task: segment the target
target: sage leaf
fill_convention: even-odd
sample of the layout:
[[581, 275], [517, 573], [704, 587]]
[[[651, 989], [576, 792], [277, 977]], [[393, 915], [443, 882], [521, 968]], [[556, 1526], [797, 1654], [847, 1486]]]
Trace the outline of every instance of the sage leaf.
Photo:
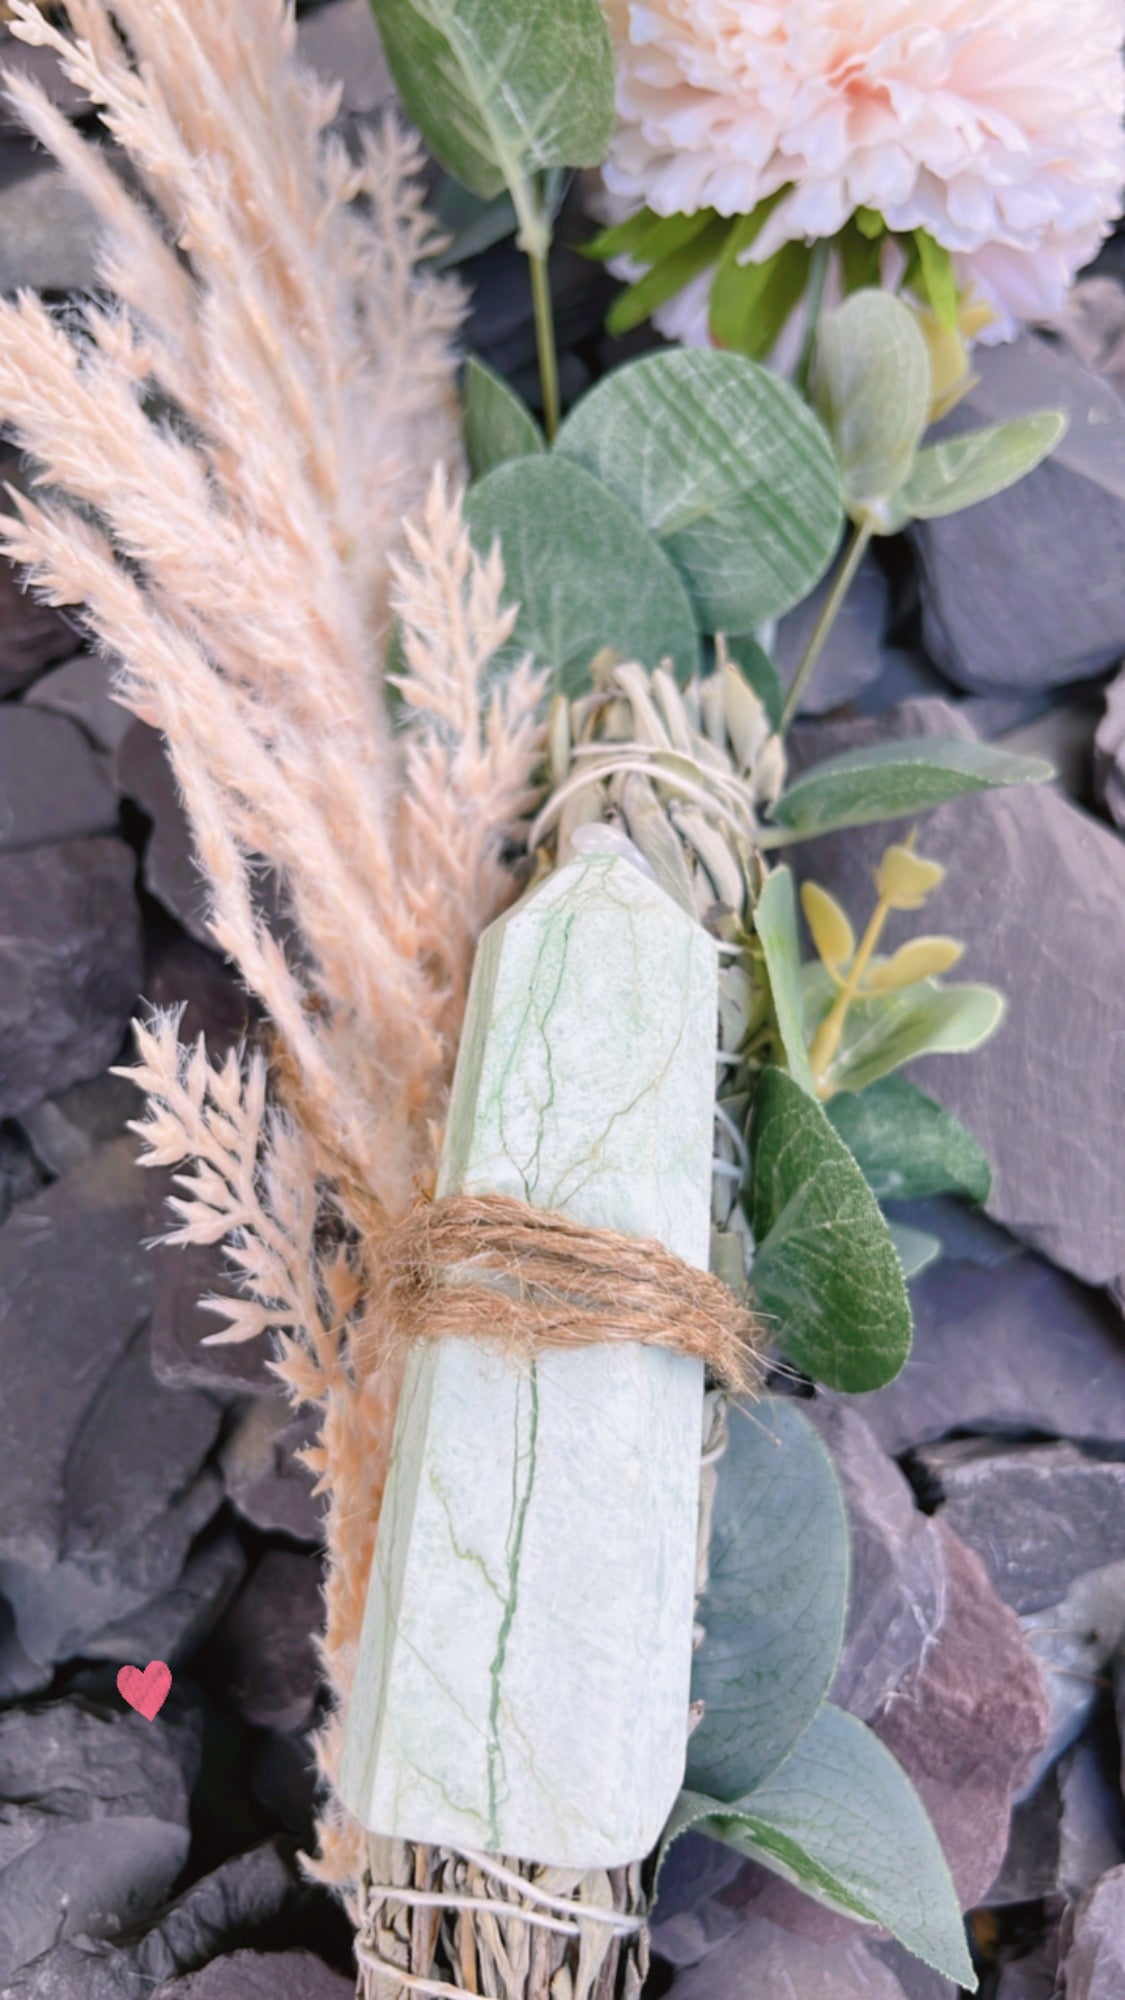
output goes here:
[[929, 809], [963, 793], [1046, 781], [1053, 775], [1051, 766], [1041, 759], [1015, 756], [976, 742], [922, 738], [880, 743], [841, 753], [807, 770], [788, 787], [771, 810], [777, 828], [763, 828], [759, 844], [769, 848], [841, 828], [906, 817]]
[[754, 928], [763, 953], [775, 1023], [788, 1070], [803, 1091], [814, 1096], [814, 1083], [807, 1049], [796, 899], [791, 869], [782, 865], [770, 872], [754, 910]]
[[608, 375], [582, 398], [562, 424], [554, 449], [582, 464], [642, 517], [686, 578], [704, 631], [749, 632], [805, 597], [827, 568], [838, 542], [842, 518], [838, 477], [828, 437], [814, 414], [791, 387], [740, 355], [701, 349], [671, 349], [630, 362]]
[[916, 1199], [946, 1193], [961, 1195], [975, 1202], [985, 1202], [991, 1188], [991, 1168], [982, 1147], [961, 1122], [905, 1078], [889, 1076], [858, 1092], [839, 1092], [826, 1106], [827, 1116], [861, 1168], [877, 1200]]
[[840, 1489], [829, 1455], [794, 1399], [764, 1398], [749, 1412], [731, 1410], [729, 1443], [719, 1465], [710, 1542], [709, 1580], [697, 1614], [705, 1635], [693, 1660], [692, 1697], [704, 1703], [702, 1719], [688, 1741], [687, 1785], [726, 1801], [760, 1783], [789, 1753], [824, 1700], [836, 1668], [843, 1634], [848, 1575], [847, 1523]]
[[[855, 1001], [849, 1009], [839, 1048], [829, 1068], [826, 1081], [834, 1092], [863, 1090], [905, 1064], [929, 1053], [965, 1053], [982, 1045], [998, 1028], [1005, 1012], [1004, 996], [990, 986], [962, 983], [946, 986], [928, 979], [906, 989]], [[806, 1033], [812, 1036], [831, 1003], [833, 992], [820, 965], [803, 968], [806, 1003]]]
[[513, 637], [497, 656], [492, 669], [497, 672], [529, 651], [538, 665], [552, 672], [555, 690], [571, 696], [587, 688], [590, 663], [600, 648], [611, 647], [624, 658], [655, 667], [666, 655], [684, 680], [699, 668], [699, 641], [690, 602], [674, 566], [632, 512], [582, 467], [552, 453], [511, 460], [490, 472], [466, 495], [465, 516], [474, 546], [483, 555], [499, 539], [505, 567], [506, 600], [520, 605]]
[[822, 318], [816, 335], [814, 399], [836, 450], [846, 507], [853, 517], [874, 516], [908, 478], [927, 421], [931, 392], [931, 373], [927, 347], [915, 314], [903, 302], [885, 291], [859, 290]]
[[916, 457], [913, 468], [895, 497], [880, 532], [896, 532], [911, 519], [937, 518], [968, 508], [1011, 486], [1035, 468], [1052, 450], [1066, 430], [1067, 418], [1060, 412], [1041, 412], [963, 434], [923, 448]]
[[477, 357], [470, 356], [466, 364], [464, 395], [464, 434], [466, 451], [473, 479], [479, 479], [496, 466], [511, 459], [544, 452], [547, 446], [542, 432], [528, 408], [503, 379]]
[[884, 1926], [917, 1957], [971, 1992], [977, 1989], [956, 1894], [942, 1850], [920, 1799], [897, 1761], [861, 1721], [826, 1703], [783, 1764], [761, 1785], [731, 1807], [693, 1792], [683, 1792], [665, 1833], [662, 1855], [675, 1837], [694, 1826], [759, 1861], [824, 1904], [860, 1920]]
[[753, 1294], [769, 1322], [773, 1341], [799, 1368], [829, 1387], [854, 1392], [880, 1387], [895, 1378], [907, 1357], [913, 1328], [902, 1270], [879, 1207], [857, 1163], [827, 1119], [824, 1110], [786, 1071], [770, 1066], [758, 1080], [752, 1115], [750, 1216], [757, 1247], [751, 1277]]
[[612, 129], [614, 73], [611, 45], [600, 0], [372, 0], [387, 60], [406, 111], [437, 161], [475, 194], [487, 201], [507, 188], [522, 199], [530, 175], [550, 166], [596, 166], [602, 162]]

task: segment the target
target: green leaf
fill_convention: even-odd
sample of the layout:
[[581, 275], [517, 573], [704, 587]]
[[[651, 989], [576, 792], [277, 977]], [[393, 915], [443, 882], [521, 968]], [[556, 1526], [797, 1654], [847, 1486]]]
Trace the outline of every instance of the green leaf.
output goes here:
[[775, 1022], [789, 1072], [802, 1089], [813, 1097], [814, 1086], [806, 1042], [796, 898], [792, 872], [783, 865], [770, 872], [754, 910], [754, 927], [764, 955]]
[[919, 1959], [973, 1992], [977, 1988], [955, 1890], [939, 1843], [917, 1793], [893, 1756], [860, 1720], [826, 1703], [773, 1777], [731, 1807], [694, 1793], [683, 1793], [665, 1835], [663, 1852], [676, 1836], [694, 1826], [746, 1853], [827, 1905], [858, 1919], [884, 1926]]
[[740, 264], [732, 253], [721, 262], [710, 294], [708, 323], [711, 336], [718, 346], [760, 362], [768, 356], [807, 286], [812, 248], [799, 240], [782, 246], [764, 262]]
[[[606, 329], [612, 336], [619, 337], [649, 318], [653, 312], [709, 266], [717, 262], [731, 227], [729, 219], [716, 216], [709, 220], [705, 214], [701, 219], [703, 225], [669, 254], [656, 253], [651, 269], [614, 299], [606, 318]], [[644, 262], [652, 252], [650, 244], [641, 255]]]
[[925, 228], [917, 228], [912, 232], [918, 252], [923, 290], [940, 326], [951, 331], [956, 328], [958, 312], [958, 287], [950, 254]]
[[596, 166], [602, 162], [612, 131], [614, 75], [612, 50], [600, 0], [372, 0], [388, 64], [408, 115], [441, 165], [483, 200], [525, 187], [530, 175], [550, 166]]
[[767, 1067], [758, 1081], [753, 1110], [750, 1215], [757, 1246], [752, 1273], [752, 1291], [771, 1325], [772, 1338], [797, 1366], [831, 1388], [855, 1392], [881, 1387], [896, 1376], [909, 1354], [912, 1320], [903, 1274], [882, 1214], [855, 1160], [830, 1124], [823, 1109], [785, 1070]]
[[972, 1134], [951, 1114], [906, 1079], [888, 1077], [859, 1092], [839, 1094], [827, 1103], [827, 1116], [859, 1164], [879, 1201], [915, 1199], [945, 1193], [960, 1194], [979, 1204], [987, 1199], [992, 1177], [988, 1159]]
[[546, 446], [542, 431], [527, 407], [503, 379], [475, 356], [470, 356], [466, 364], [464, 395], [464, 431], [466, 450], [473, 478], [480, 479], [496, 466], [509, 460], [546, 451]]
[[814, 400], [832, 439], [840, 469], [846, 507], [855, 516], [878, 515], [881, 505], [900, 489], [910, 472], [927, 420], [931, 395], [931, 371], [927, 347], [915, 313], [899, 299], [878, 289], [855, 292], [839, 308], [822, 316], [816, 336]]
[[580, 254], [594, 261], [605, 262], [627, 254], [642, 263], [659, 260], [674, 253], [705, 228], [716, 212], [708, 208], [686, 215], [660, 216], [644, 207], [622, 223], [605, 229], [580, 248]]
[[[899, 991], [855, 1002], [849, 1010], [839, 1050], [830, 1067], [827, 1080], [833, 1091], [859, 1092], [912, 1060], [930, 1053], [962, 1053], [977, 1048], [995, 1032], [1004, 1015], [1004, 997], [993, 987], [963, 983], [944, 986], [932, 979]], [[806, 997], [806, 1032], [811, 1035], [831, 1003], [831, 989], [820, 965], [803, 968]]]
[[784, 701], [784, 693], [776, 666], [760, 644], [752, 636], [735, 636], [727, 639], [727, 652], [764, 705], [772, 731], [779, 729]]
[[719, 1466], [711, 1533], [709, 1580], [697, 1614], [705, 1635], [693, 1659], [692, 1698], [704, 1701], [704, 1715], [689, 1739], [687, 1784], [726, 1801], [759, 1784], [788, 1754], [824, 1700], [837, 1664], [843, 1634], [848, 1578], [847, 1524], [839, 1485], [829, 1456], [794, 1399], [765, 1398], [748, 1413], [731, 1411], [729, 1444]]
[[561, 427], [555, 449], [581, 462], [639, 514], [684, 574], [695, 599], [703, 630], [736, 632], [754, 629], [804, 597], [825, 571], [838, 543], [842, 517], [837, 474], [828, 438], [817, 419], [792, 388], [742, 356], [701, 349], [670, 349], [627, 364], [607, 376], [578, 403]]
[[475, 548], [484, 555], [498, 538], [504, 557], [507, 601], [520, 603], [514, 636], [494, 664], [500, 669], [530, 650], [537, 664], [552, 671], [556, 690], [571, 695], [586, 690], [591, 659], [604, 646], [652, 668], [669, 655], [680, 678], [689, 678], [698, 668], [699, 642], [690, 601], [671, 562], [626, 506], [580, 466], [553, 454], [515, 459], [497, 467], [469, 491], [464, 512]]
[[428, 204], [435, 222], [449, 241], [432, 259], [433, 267], [440, 271], [451, 269], [515, 233], [518, 221], [507, 190], [485, 202], [448, 175], [443, 175], [437, 191]]
[[904, 741], [883, 742], [841, 753], [807, 770], [786, 789], [771, 811], [779, 830], [763, 829], [761, 845], [769, 848], [841, 828], [906, 817], [929, 809], [963, 793], [1047, 781], [1053, 769], [1041, 759], [1014, 756], [977, 742], [920, 737]]
[[882, 215], [877, 211], [868, 207], [860, 207], [855, 212], [853, 219], [860, 234], [870, 240], [877, 241], [887, 233], [887, 225]]
[[1067, 419], [1061, 412], [1041, 412], [963, 434], [923, 448], [918, 454], [911, 473], [895, 496], [883, 532], [895, 532], [909, 520], [938, 518], [973, 506], [1017, 482], [1038, 465], [1056, 445], [1066, 429]]
[[904, 1277], [909, 1280], [917, 1276], [941, 1256], [943, 1247], [940, 1238], [888, 1217], [888, 1229], [902, 1268]]
[[878, 287], [880, 282], [882, 259], [881, 231], [874, 237], [860, 230], [854, 217], [844, 226], [837, 239], [840, 255], [844, 295], [848, 296], [859, 290]]

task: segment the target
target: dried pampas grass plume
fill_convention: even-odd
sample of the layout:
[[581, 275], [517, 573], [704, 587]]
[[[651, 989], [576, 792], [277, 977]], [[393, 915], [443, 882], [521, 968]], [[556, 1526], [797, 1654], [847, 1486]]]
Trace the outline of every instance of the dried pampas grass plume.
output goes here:
[[[213, 1065], [202, 1047], [182, 1049], [172, 1016], [138, 1032], [147, 1160], [179, 1169], [174, 1241], [228, 1243], [241, 1297], [223, 1302], [226, 1340], [274, 1334], [277, 1371], [297, 1399], [321, 1405], [324, 1430], [311, 1458], [329, 1498], [325, 1672], [338, 1698], [349, 1688], [397, 1384], [391, 1369], [356, 1370], [354, 1332], [377, 1354], [379, 1238], [433, 1167], [475, 940], [515, 887], [503, 864], [504, 835], [528, 808], [541, 747], [539, 680], [525, 666], [483, 699], [482, 678], [511, 628], [499, 562], [476, 557], [442, 466], [458, 463], [454, 341], [464, 306], [457, 286], [423, 268], [433, 238], [416, 189], [417, 150], [391, 124], [354, 159], [330, 126], [339, 99], [295, 63], [293, 8], [275, 0], [66, 0], [67, 34], [27, 0], [12, 0], [13, 33], [52, 49], [118, 144], [129, 180], [24, 77], [8, 78], [10, 101], [93, 204], [100, 222], [99, 297], [54, 316], [30, 293], [0, 304], [0, 416], [34, 464], [34, 494], [0, 525], [0, 542], [52, 603], [75, 606], [117, 667], [118, 698], [164, 731], [209, 890], [211, 929], [272, 1023], [271, 1055]], [[322, 1824], [320, 1874], [349, 1889], [363, 1864], [360, 1831], [330, 1799]], [[383, 668], [393, 617], [402, 625], [401, 726], [392, 727]], [[279, 885], [284, 924], [266, 920], [257, 885], [265, 864]], [[335, 1723], [320, 1738], [321, 1771], [332, 1780]]]

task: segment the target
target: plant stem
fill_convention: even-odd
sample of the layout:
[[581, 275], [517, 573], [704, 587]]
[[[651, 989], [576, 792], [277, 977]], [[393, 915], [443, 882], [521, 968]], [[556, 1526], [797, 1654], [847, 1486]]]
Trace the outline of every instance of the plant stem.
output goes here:
[[801, 351], [793, 384], [802, 395], [806, 394], [814, 349], [817, 327], [829, 263], [830, 243], [828, 239], [820, 239], [814, 246], [810, 263], [810, 272], [807, 294], [806, 322]]
[[853, 537], [787, 694], [780, 719], [780, 733], [784, 733], [796, 715], [806, 688], [863, 557], [873, 532], [873, 522], [865, 519], [855, 525]]
[[560, 411], [556, 344], [548, 268], [548, 254], [545, 248], [541, 255], [529, 249], [528, 254], [532, 288], [545, 432], [548, 442], [553, 441], [558, 429]]

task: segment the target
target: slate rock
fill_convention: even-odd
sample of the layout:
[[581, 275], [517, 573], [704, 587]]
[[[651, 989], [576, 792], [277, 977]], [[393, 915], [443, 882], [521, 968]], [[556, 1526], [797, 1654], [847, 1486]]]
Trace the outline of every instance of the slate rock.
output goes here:
[[63, 1939], [83, 1930], [106, 1937], [158, 1907], [183, 1867], [189, 1850], [188, 1805], [198, 1746], [188, 1717], [158, 1730], [127, 1708], [113, 1713], [79, 1697], [0, 1713], [0, 1983]]
[[21, 588], [18, 572], [8, 560], [0, 557], [0, 697], [8, 696], [27, 686], [52, 662], [74, 650], [74, 631], [57, 611], [43, 604]]
[[1001, 1965], [992, 2000], [1059, 2000], [1059, 1946], [1056, 1926], [1029, 1951]]
[[[884, 666], [884, 635], [888, 620], [889, 592], [884, 573], [872, 554], [864, 560], [833, 626], [800, 706], [802, 715], [821, 715], [853, 701], [878, 679]], [[779, 621], [772, 655], [784, 688], [789, 688], [836, 578], [833, 570], [803, 602]]]
[[[149, 1339], [153, 1371], [158, 1381], [172, 1389], [198, 1388], [224, 1401], [268, 1390], [277, 1380], [269, 1373], [270, 1347], [266, 1338], [241, 1344], [206, 1346], [203, 1341], [218, 1330], [220, 1322], [199, 1303], [206, 1295], [226, 1295], [233, 1290], [221, 1246], [153, 1244], [150, 1256], [154, 1293]], [[162, 1193], [171, 1180], [160, 1170], [149, 1170], [148, 1210], [153, 1231], [168, 1228]]]
[[51, 1667], [31, 1658], [20, 1643], [11, 1606], [0, 1597], [0, 1706], [40, 1692], [48, 1687], [53, 1676]]
[[925, 647], [944, 673], [961, 688], [988, 690], [1052, 687], [1085, 678], [1112, 665], [1125, 651], [1125, 404], [1114, 388], [1074, 359], [1027, 333], [1009, 348], [976, 350], [973, 363], [981, 382], [940, 427], [947, 436], [1033, 409], [1063, 408], [1070, 414], [1070, 430], [1051, 456], [1027, 477], [995, 497], [942, 519], [914, 523], [908, 531], [919, 565]]
[[258, 1564], [215, 1635], [214, 1648], [218, 1680], [228, 1704], [251, 1723], [293, 1734], [303, 1730], [312, 1717], [319, 1679], [314, 1641], [323, 1619], [321, 1564], [315, 1555], [270, 1549]]
[[[1050, 782], [1067, 797], [1087, 809], [1095, 808], [1095, 739], [1103, 704], [1100, 691], [1094, 696], [1088, 691], [1070, 700], [1056, 700], [1031, 719], [1023, 720], [1013, 727], [1000, 729], [990, 738], [998, 748], [1017, 755], [1042, 758], [1052, 766], [1055, 776]], [[974, 726], [981, 734], [979, 722], [970, 714]]]
[[[797, 1935], [763, 1917], [752, 1915], [696, 1964], [678, 1973], [669, 1990], [673, 2000], [792, 2000], [799, 1995], [801, 2000], [908, 2000], [896, 1973], [880, 1961], [858, 1935], [822, 1944]], [[956, 1990], [947, 1984], [947, 1992], [952, 2000]]]
[[67, 1471], [71, 1451], [92, 1405], [144, 1319], [149, 1304], [149, 1274], [141, 1240], [144, 1211], [132, 1139], [104, 1149], [84, 1165], [17, 1209], [0, 1232], [0, 1293], [6, 1308], [0, 1316], [0, 1378], [5, 1384], [0, 1404], [0, 1557], [44, 1570], [61, 1554], [68, 1516]]
[[1062, 1807], [1060, 1792], [1060, 1766], [1057, 1762], [1045, 1773], [1031, 1795], [1017, 1802], [1012, 1813], [1006, 1850], [999, 1872], [988, 1890], [987, 1907], [993, 1910], [1034, 1903], [1054, 1894], [1059, 1877]]
[[1125, 1864], [1125, 1807], [1118, 1783], [1118, 1748], [1111, 1715], [1103, 1719], [1102, 1727], [1086, 1735], [1061, 1759], [1059, 1785], [1061, 1802], [1060, 1851], [1057, 1887], [1067, 1898], [1075, 1898], [1092, 1887], [1106, 1872]]
[[206, 924], [207, 898], [186, 812], [179, 794], [161, 734], [144, 722], [135, 721], [118, 745], [112, 765], [116, 788], [140, 807], [153, 824], [141, 864], [145, 887], [174, 916], [191, 937], [205, 944], [210, 940]]
[[246, 1575], [247, 1559], [236, 1534], [223, 1530], [192, 1552], [173, 1586], [83, 1640], [82, 1651], [87, 1657], [125, 1663], [161, 1659], [174, 1669], [188, 1662], [221, 1617]]
[[922, 1449], [914, 1462], [929, 1499], [941, 1504], [941, 1519], [979, 1554], [1000, 1597], [1018, 1612], [1031, 1612], [1058, 1602], [1080, 1576], [1125, 1558], [1125, 1463], [1094, 1460], [1067, 1442], [1026, 1447], [960, 1439]]
[[[1049, 787], [1039, 785], [957, 799], [924, 818], [923, 851], [947, 865], [946, 879], [927, 902], [924, 917], [891, 919], [889, 946], [920, 930], [953, 933], [967, 945], [956, 977], [993, 983], [1007, 995], [1008, 1015], [993, 1040], [970, 1055], [930, 1057], [909, 1067], [910, 1077], [968, 1124], [994, 1165], [989, 1214], [1032, 1247], [1091, 1284], [1107, 1284], [1125, 1269], [1125, 1124], [1119, 1110], [1125, 1095], [1125, 945], [1125, 847], [1116, 836]], [[793, 737], [794, 764], [802, 768], [853, 745], [925, 735], [966, 738], [966, 726], [951, 704], [911, 702], [881, 720], [804, 725]], [[800, 873], [822, 881], [864, 922], [872, 901], [870, 870], [895, 830], [893, 826], [849, 830], [794, 849]]]
[[327, 80], [342, 83], [342, 109], [353, 114], [371, 114], [394, 102], [395, 95], [369, 0], [331, 0], [303, 18], [298, 26], [297, 45], [299, 59]]
[[0, 857], [0, 1116], [15, 1116], [75, 1082], [98, 1074], [117, 1058], [141, 981], [140, 918], [133, 891], [134, 857], [125, 843], [108, 837], [61, 842]]
[[24, 286], [40, 292], [87, 291], [95, 281], [93, 249], [96, 231], [94, 212], [86, 199], [61, 172], [31, 154], [29, 171], [9, 180], [3, 189], [4, 229], [0, 241], [0, 293], [11, 294]]
[[152, 2000], [282, 2000], [354, 2000], [355, 1983], [330, 1969], [322, 1960], [301, 1949], [282, 1953], [240, 1951], [213, 1962], [200, 1971], [160, 1986]]
[[1125, 1446], [1125, 1330], [1113, 1303], [1029, 1253], [988, 1268], [943, 1258], [911, 1283], [915, 1335], [911, 1355], [896, 1382], [863, 1397], [863, 1414], [886, 1450], [895, 1455], [959, 1429], [992, 1434], [1061, 1434], [1097, 1449]]
[[740, 1923], [739, 1909], [723, 1900], [723, 1892], [741, 1875], [745, 1861], [733, 1848], [692, 1829], [673, 1844], [661, 1869], [657, 1899], [649, 1924], [653, 1951], [670, 1964], [681, 1968], [697, 1962]]
[[112, 674], [108, 661], [95, 654], [79, 652], [41, 675], [27, 691], [25, 703], [64, 717], [79, 727], [97, 751], [108, 757], [112, 756], [133, 724], [134, 718], [127, 709], [114, 699], [111, 692]]
[[200, 1967], [275, 1921], [298, 1889], [293, 1860], [287, 1844], [274, 1840], [233, 1858], [186, 1888], [142, 1933], [127, 1934], [113, 1947], [86, 1933], [52, 1948], [24, 1968], [3, 1991], [3, 2000], [151, 2000], [155, 1986]]
[[103, 1146], [125, 1136], [128, 1121], [139, 1117], [143, 1103], [135, 1087], [125, 1078], [108, 1072], [77, 1084], [23, 1113], [20, 1122], [45, 1170], [53, 1176], [61, 1176], [84, 1164]]
[[26, 704], [8, 703], [0, 707], [0, 853], [16, 851], [50, 842], [115, 831], [118, 817], [118, 802], [87, 739], [73, 721]]
[[250, 1774], [250, 1782], [254, 1797], [275, 1822], [300, 1839], [303, 1848], [310, 1849], [314, 1839], [314, 1819], [319, 1780], [314, 1747], [308, 1735], [295, 1737], [272, 1730], [254, 1732], [256, 1739]]
[[0, 1124], [0, 1225], [4, 1222], [15, 1205], [33, 1197], [43, 1185], [45, 1176], [24, 1132], [12, 1123]]
[[224, 1443], [219, 1459], [228, 1497], [239, 1516], [264, 1532], [282, 1532], [304, 1542], [320, 1543], [324, 1534], [324, 1500], [312, 1497], [315, 1475], [296, 1457], [297, 1451], [315, 1443], [320, 1431], [320, 1419], [316, 1411], [294, 1413], [287, 1396], [278, 1391], [255, 1398], [237, 1418]]
[[1080, 1900], [1071, 1919], [1062, 1970], [1066, 2000], [1119, 2000], [1125, 1989], [1125, 1865], [1111, 1870]]
[[144, 980], [144, 996], [149, 1005], [158, 1008], [175, 1007], [183, 1009], [179, 1030], [182, 1041], [191, 1042], [202, 1032], [212, 1057], [221, 1055], [247, 1038], [255, 1017], [252, 1002], [229, 964], [214, 950], [170, 926], [162, 936], [149, 938]]
[[1120, 827], [1125, 827], [1125, 674], [1121, 674], [1106, 688], [1105, 711], [1097, 727], [1094, 746], [1094, 778], [1096, 794], [1108, 815]]
[[1080, 1578], [1059, 1604], [1025, 1615], [1021, 1625], [1042, 1671], [1049, 1702], [1049, 1728], [1046, 1743], [1027, 1776], [1026, 1790], [1037, 1785], [1042, 1774], [1080, 1734], [1090, 1718], [1114, 1655], [1125, 1643], [1125, 1562], [1119, 1562]]

